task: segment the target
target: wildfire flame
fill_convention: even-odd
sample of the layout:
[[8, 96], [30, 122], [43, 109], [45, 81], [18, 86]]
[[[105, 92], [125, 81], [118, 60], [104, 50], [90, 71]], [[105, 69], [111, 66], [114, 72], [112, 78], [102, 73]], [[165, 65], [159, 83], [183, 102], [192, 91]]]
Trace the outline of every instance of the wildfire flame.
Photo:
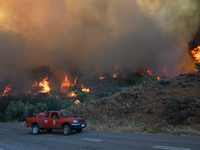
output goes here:
[[160, 78], [161, 77], [157, 76], [157, 80], [160, 80]]
[[34, 83], [32, 86], [34, 90], [37, 86], [38, 88], [38, 83], [39, 82], [35, 81], [35, 85]]
[[86, 93], [90, 92], [89, 88], [84, 87], [83, 83], [82, 86], [82, 91], [84, 92], [88, 92]]
[[167, 70], [165, 65], [162, 69], [162, 70], [165, 74], [167, 77], [171, 77], [170, 74], [167, 73]]
[[153, 75], [151, 70], [149, 69], [148, 68], [147, 72], [149, 75]]
[[66, 74], [65, 75], [65, 80], [61, 85], [61, 92], [63, 93], [67, 92], [68, 87], [70, 87], [70, 83]]
[[104, 77], [99, 77], [100, 81], [101, 80], [105, 78], [106, 78], [106, 76]]
[[74, 84], [72, 85], [76, 85], [77, 83], [78, 75], [74, 80]]
[[194, 50], [190, 50], [190, 52], [195, 60], [195, 61], [200, 62], [200, 46], [196, 47], [198, 48], [194, 48]]
[[2, 95], [3, 96], [5, 96], [7, 92], [8, 93], [11, 89], [12, 91], [12, 84], [8, 84], [8, 85], [5, 89]]
[[117, 78], [117, 74], [115, 74], [114, 73], [113, 78]]
[[78, 95], [74, 93], [76, 92], [72, 92], [67, 95], [71, 97], [76, 97]]
[[74, 101], [75, 104], [79, 104], [80, 102], [78, 99]]
[[39, 87], [43, 87], [43, 90], [38, 92], [41, 93], [48, 93], [50, 91], [49, 82], [46, 80], [48, 80], [48, 76], [47, 76], [43, 79], [44, 80], [39, 83]]

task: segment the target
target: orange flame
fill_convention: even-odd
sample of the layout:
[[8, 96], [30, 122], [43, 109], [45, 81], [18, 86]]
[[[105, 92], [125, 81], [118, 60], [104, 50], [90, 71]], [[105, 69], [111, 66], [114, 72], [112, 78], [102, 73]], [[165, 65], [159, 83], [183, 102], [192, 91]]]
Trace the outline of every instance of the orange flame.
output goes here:
[[80, 102], [78, 99], [74, 101], [75, 104], [79, 104]]
[[39, 87], [43, 87], [43, 90], [38, 92], [41, 93], [48, 93], [50, 91], [49, 82], [47, 81], [48, 77], [49, 76], [47, 76], [43, 79], [44, 80], [39, 83]]
[[2, 95], [3, 96], [5, 96], [7, 92], [8, 93], [11, 89], [12, 91], [12, 84], [8, 84], [8, 85], [5, 89]]
[[89, 88], [84, 87], [83, 83], [82, 86], [82, 91], [84, 92], [88, 92], [86, 93], [90, 92]]
[[115, 74], [114, 73], [113, 78], [117, 78], [117, 74]]
[[99, 77], [100, 81], [101, 80], [105, 78], [106, 78], [106, 76], [104, 77]]
[[78, 75], [74, 80], [74, 84], [72, 85], [76, 85], [77, 83]]
[[171, 75], [167, 73], [167, 70], [165, 65], [162, 69], [162, 70], [165, 74], [167, 77], [171, 77]]
[[37, 86], [38, 88], [38, 83], [39, 82], [35, 81], [35, 85], [34, 83], [32, 86], [34, 90]]
[[72, 97], [76, 97], [77, 95], [76, 96], [75, 92], [71, 92], [71, 94], [70, 92], [68, 96]]
[[190, 52], [195, 60], [195, 61], [200, 62], [200, 46], [196, 47], [198, 48], [194, 48], [194, 50], [190, 50]]
[[61, 92], [63, 93], [67, 92], [68, 87], [70, 87], [70, 83], [66, 74], [65, 75], [65, 80], [61, 85]]
[[147, 72], [149, 75], [153, 75], [151, 70], [149, 69], [148, 68]]
[[160, 80], [160, 78], [161, 77], [157, 76], [157, 80]]

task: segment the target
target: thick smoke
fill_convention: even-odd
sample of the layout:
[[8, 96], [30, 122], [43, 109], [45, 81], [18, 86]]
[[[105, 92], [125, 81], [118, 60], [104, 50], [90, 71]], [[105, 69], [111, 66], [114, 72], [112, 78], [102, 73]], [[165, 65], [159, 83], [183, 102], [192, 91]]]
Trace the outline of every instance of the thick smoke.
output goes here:
[[0, 85], [3, 87], [9, 83], [13, 84], [19, 90], [23, 90], [23, 84], [31, 82], [29, 74], [33, 69], [39, 66], [47, 66], [53, 71], [55, 76], [74, 70], [79, 70], [83, 72], [94, 72], [100, 74], [105, 71], [113, 69], [116, 64], [129, 68], [133, 70], [140, 69], [145, 70], [150, 67], [152, 71], [157, 71], [163, 66], [167, 66], [168, 73], [175, 75], [184, 71], [192, 71], [192, 59], [188, 52], [188, 42], [192, 40], [199, 28], [200, 18], [200, 7], [199, 0], [170, 0], [166, 1], [160, 0], [126, 0], [122, 1], [110, 0], [83, 0], [79, 1], [69, 0], [22, 0], [18, 1], [14, 0], [0, 0], [0, 72]]

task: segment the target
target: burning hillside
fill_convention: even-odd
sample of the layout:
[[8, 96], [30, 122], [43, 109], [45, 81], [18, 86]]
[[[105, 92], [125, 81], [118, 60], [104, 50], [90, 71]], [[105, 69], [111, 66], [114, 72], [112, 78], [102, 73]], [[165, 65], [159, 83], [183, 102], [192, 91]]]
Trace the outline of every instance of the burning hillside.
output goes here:
[[[92, 93], [92, 87], [99, 84], [110, 83], [120, 86], [129, 86], [135, 84], [137, 79], [154, 75], [157, 80], [187, 72], [194, 71], [194, 59], [198, 59], [200, 40], [199, 36], [200, 18], [200, 6], [198, 0], [183, 1], [181, 0], [171, 0], [164, 2], [161, 0], [144, 0], [124, 0], [126, 1], [106, 0], [97, 1], [89, 0], [80, 1], [68, 0], [62, 0], [58, 1], [50, 0], [20, 0], [22, 1], [9, 0], [5, 1], [1, 0], [0, 17], [1, 22], [0, 27], [0, 91], [1, 97], [10, 94], [16, 95], [21, 92], [30, 93], [55, 93], [61, 97], [73, 97], [77, 95], [77, 91], [70, 91], [69, 88], [76, 85], [80, 86], [80, 91]], [[191, 52], [192, 58], [189, 52]]]

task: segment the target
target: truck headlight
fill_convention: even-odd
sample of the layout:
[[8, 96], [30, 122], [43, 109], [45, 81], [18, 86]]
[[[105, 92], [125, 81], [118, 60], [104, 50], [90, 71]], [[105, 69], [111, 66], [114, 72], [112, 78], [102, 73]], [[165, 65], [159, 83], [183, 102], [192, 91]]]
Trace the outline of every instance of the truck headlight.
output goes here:
[[74, 123], [78, 123], [78, 120], [73, 120]]

